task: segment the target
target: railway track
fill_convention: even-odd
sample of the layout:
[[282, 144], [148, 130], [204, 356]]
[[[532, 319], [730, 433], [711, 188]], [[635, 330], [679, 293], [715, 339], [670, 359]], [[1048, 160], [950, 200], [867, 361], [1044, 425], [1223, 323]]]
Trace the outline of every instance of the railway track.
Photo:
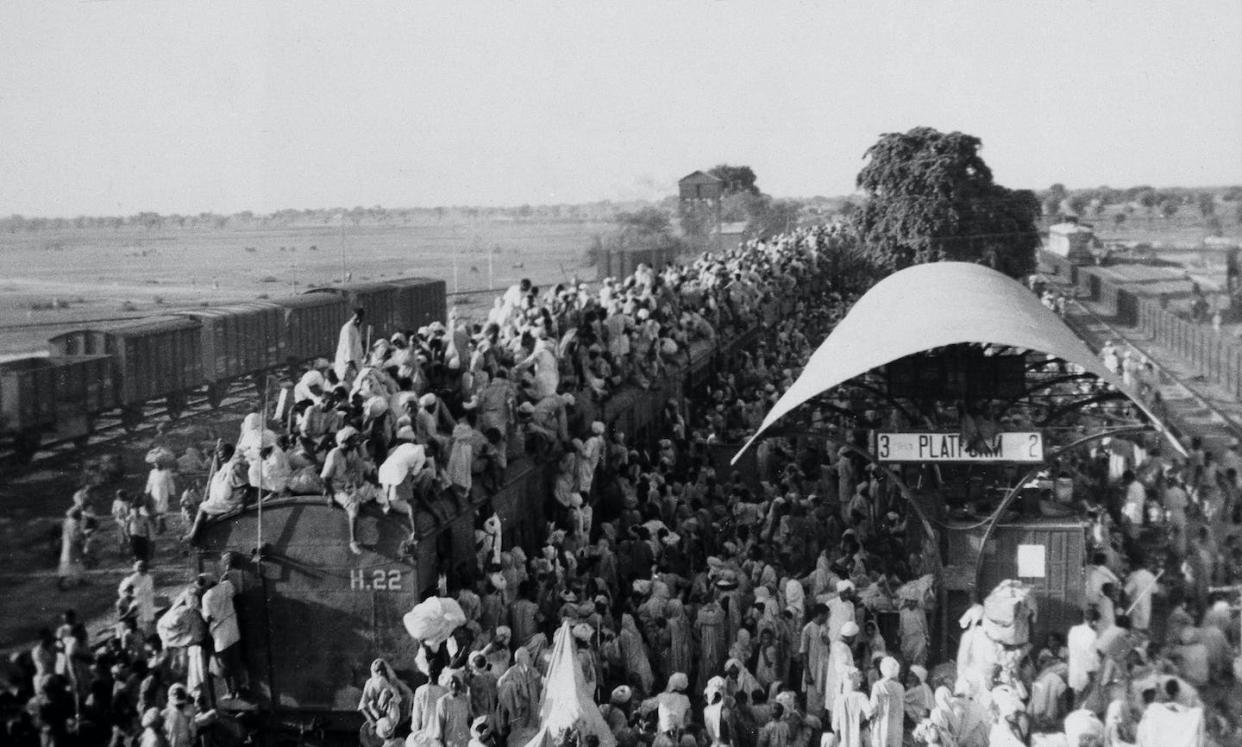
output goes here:
[[1162, 397], [1173, 411], [1175, 404], [1180, 404], [1176, 426], [1183, 431], [1192, 431], [1196, 435], [1205, 430], [1223, 431], [1222, 435], [1242, 436], [1242, 413], [1226, 411], [1225, 406], [1196, 386], [1194, 379], [1174, 369], [1172, 364], [1153, 355], [1145, 344], [1131, 332], [1122, 329], [1077, 297], [1076, 287], [1041, 272], [1040, 277], [1050, 286], [1059, 290], [1078, 313], [1066, 315], [1065, 320], [1096, 354], [1108, 339], [1116, 340], [1142, 353], [1145, 360], [1149, 361], [1160, 376]]

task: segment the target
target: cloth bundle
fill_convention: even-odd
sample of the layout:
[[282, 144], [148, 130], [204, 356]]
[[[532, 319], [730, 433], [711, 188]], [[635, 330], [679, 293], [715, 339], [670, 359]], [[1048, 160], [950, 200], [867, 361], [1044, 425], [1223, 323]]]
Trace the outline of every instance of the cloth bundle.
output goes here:
[[1010, 578], [997, 585], [984, 601], [983, 630], [991, 640], [1006, 646], [1021, 646], [1030, 642], [1030, 627], [1037, 613], [1037, 607], [1032, 588], [1019, 581]]

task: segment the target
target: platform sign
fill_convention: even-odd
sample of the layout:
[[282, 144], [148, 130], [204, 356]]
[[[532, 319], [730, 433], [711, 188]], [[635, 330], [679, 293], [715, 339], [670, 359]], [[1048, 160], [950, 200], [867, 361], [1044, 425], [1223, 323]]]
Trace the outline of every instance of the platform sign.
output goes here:
[[1041, 463], [1044, 458], [1042, 434], [1035, 432], [1006, 432], [998, 434], [984, 444], [967, 445], [957, 433], [900, 433], [882, 432], [876, 434], [876, 453], [880, 462], [970, 462]]

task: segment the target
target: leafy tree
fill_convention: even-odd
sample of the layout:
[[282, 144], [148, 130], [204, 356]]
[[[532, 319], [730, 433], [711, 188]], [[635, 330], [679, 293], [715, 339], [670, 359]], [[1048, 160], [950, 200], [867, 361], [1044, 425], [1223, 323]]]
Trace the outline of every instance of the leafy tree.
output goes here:
[[1115, 226], [1121, 226], [1125, 221], [1127, 216], [1125, 212], [1118, 212], [1113, 215], [1112, 219]]
[[1161, 202], [1159, 206], [1161, 214], [1165, 219], [1169, 219], [1176, 215], [1179, 209], [1179, 204], [1177, 200], [1172, 198], [1166, 198]]
[[747, 234], [756, 238], [765, 238], [791, 230], [797, 226], [803, 205], [795, 200], [774, 200], [765, 195], [752, 205], [752, 213], [747, 225]]
[[654, 235], [671, 232], [671, 221], [669, 216], [665, 211], [652, 207], [646, 207], [634, 212], [621, 212], [616, 215], [615, 220], [622, 232], [634, 235]]
[[1146, 209], [1149, 215], [1153, 212], [1154, 208], [1160, 203], [1160, 196], [1153, 188], [1146, 188], [1137, 194], [1135, 198], [1138, 203]]
[[878, 266], [889, 272], [919, 263], [943, 260], [982, 262], [1017, 278], [1029, 274], [1035, 267], [1034, 249], [1040, 244], [1036, 226], [1041, 204], [1030, 190], [1011, 190], [993, 182], [991, 170], [979, 155], [980, 139], [958, 132], [946, 134], [925, 126], [902, 133], [886, 134], [864, 154], [867, 160], [856, 181], [869, 199], [851, 218], [868, 257]]
[[1197, 202], [1201, 215], [1205, 218], [1215, 215], [1215, 202], [1214, 195], [1210, 192], [1200, 192], [1197, 196]]
[[724, 191], [726, 195], [741, 193], [747, 193], [758, 195], [760, 191], [756, 184], [757, 177], [752, 169], [748, 166], [733, 166], [726, 164], [721, 164], [707, 171], [712, 175], [717, 177], [725, 182]]
[[1078, 215], [1082, 215], [1085, 211], [1089, 203], [1089, 198], [1087, 194], [1081, 192], [1070, 195], [1066, 199], [1067, 205], [1072, 213]]

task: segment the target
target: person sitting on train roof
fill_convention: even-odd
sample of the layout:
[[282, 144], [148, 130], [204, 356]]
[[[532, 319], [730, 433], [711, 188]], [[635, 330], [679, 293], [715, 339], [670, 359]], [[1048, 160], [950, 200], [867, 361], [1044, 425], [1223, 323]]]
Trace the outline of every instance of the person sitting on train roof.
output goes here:
[[361, 547], [357, 540], [357, 519], [362, 505], [375, 499], [378, 491], [365, 478], [374, 467], [366, 458], [360, 447], [360, 434], [356, 428], [347, 425], [335, 434], [336, 446], [329, 452], [320, 475], [323, 482], [323, 494], [330, 502], [339, 505], [346, 510], [349, 523], [350, 550], [357, 555], [362, 553]]

